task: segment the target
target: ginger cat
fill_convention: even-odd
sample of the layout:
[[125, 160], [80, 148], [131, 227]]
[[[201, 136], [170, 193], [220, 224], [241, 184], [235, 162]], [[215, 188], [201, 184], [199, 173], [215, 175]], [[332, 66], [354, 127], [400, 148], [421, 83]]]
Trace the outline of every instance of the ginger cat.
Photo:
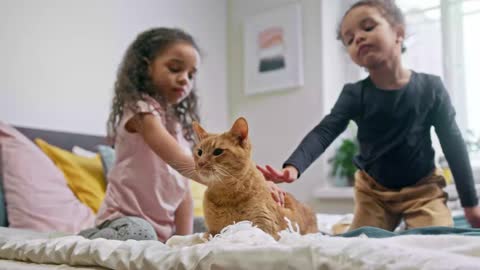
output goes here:
[[285, 197], [285, 207], [278, 205], [273, 199], [266, 181], [262, 173], [256, 168], [255, 164], [251, 159], [252, 148], [248, 136], [248, 124], [244, 118], [238, 118], [229, 131], [222, 134], [209, 134], [197, 123], [192, 123], [195, 132], [200, 141], [194, 148], [195, 169], [198, 174], [207, 184], [204, 200], [204, 209], [205, 221], [209, 234], [214, 235], [219, 233], [225, 227], [234, 223], [246, 220], [250, 221], [259, 228], [278, 240], [279, 238], [278, 232], [287, 228], [287, 224], [284, 217], [289, 219], [294, 227], [298, 224], [301, 234], [318, 232], [316, 218], [311, 209], [297, 201], [292, 195], [287, 193]]

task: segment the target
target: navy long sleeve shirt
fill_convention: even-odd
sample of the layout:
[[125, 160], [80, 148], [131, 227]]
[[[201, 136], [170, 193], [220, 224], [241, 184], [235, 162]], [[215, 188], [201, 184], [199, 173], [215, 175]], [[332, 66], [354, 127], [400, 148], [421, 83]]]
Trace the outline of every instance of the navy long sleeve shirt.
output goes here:
[[387, 188], [396, 189], [413, 185], [434, 170], [434, 150], [432, 146], [430, 130], [433, 126], [438, 137], [443, 151], [451, 169], [462, 206], [476, 206], [478, 202], [469, 158], [463, 138], [455, 120], [455, 111], [452, 105], [448, 94], [440, 78], [433, 75], [413, 72], [408, 84], [401, 89], [393, 90], [385, 90], [377, 88], [369, 77], [354, 84], [346, 84], [330, 113], [312, 130], [305, 137], [297, 148], [284, 164], [296, 167], [300, 174], [305, 171], [346, 128], [350, 120], [355, 121], [358, 127], [357, 137], [360, 147], [360, 152], [354, 159], [355, 165], [360, 169], [365, 171], [379, 183]]

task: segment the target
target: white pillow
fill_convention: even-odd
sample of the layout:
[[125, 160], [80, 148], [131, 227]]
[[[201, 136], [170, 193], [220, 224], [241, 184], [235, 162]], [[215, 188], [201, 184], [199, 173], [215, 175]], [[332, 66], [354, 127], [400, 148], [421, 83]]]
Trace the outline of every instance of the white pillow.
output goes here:
[[79, 146], [74, 146], [72, 149], [72, 153], [76, 154], [76, 155], [88, 158], [92, 158], [96, 156], [97, 154], [97, 153], [87, 150]]

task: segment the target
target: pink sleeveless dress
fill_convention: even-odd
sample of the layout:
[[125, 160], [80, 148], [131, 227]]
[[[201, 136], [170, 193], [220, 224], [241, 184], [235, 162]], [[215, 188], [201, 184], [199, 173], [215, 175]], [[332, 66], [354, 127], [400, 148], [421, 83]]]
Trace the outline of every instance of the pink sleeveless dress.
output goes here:
[[[116, 160], [114, 166], [108, 175], [108, 184], [105, 198], [97, 215], [96, 224], [99, 225], [105, 221], [127, 216], [135, 216], [145, 219], [153, 226], [160, 241], [164, 242], [173, 234], [175, 229], [174, 220], [175, 212], [189, 187], [189, 180], [181, 175], [154, 153], [139, 134], [127, 132], [125, 125], [129, 119], [134, 116], [134, 112], [126, 109], [118, 127], [115, 141]], [[137, 105], [139, 112], [152, 114], [165, 124], [159, 112], [162, 107], [153, 99], [147, 96], [145, 101], [139, 101]], [[188, 142], [184, 138], [179, 125], [177, 125], [176, 140], [187, 153], [191, 154]]]

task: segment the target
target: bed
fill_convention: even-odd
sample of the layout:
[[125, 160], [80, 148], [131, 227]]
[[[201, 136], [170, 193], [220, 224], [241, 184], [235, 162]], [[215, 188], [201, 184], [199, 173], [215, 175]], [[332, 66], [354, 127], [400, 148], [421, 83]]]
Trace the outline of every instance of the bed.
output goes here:
[[[363, 228], [354, 233], [338, 236], [329, 235], [334, 224], [351, 219], [351, 215], [337, 215], [317, 214], [321, 233], [303, 236], [299, 235], [292, 226], [281, 233], [281, 237], [278, 242], [246, 221], [229, 226], [221, 234], [205, 243], [201, 237], [202, 227], [196, 227], [196, 233], [188, 236], [173, 236], [166, 244], [155, 241], [120, 241], [100, 239], [92, 240], [85, 239], [74, 234], [57, 231], [40, 232], [26, 229], [0, 228], [0, 269], [152, 269], [393, 269], [478, 269], [480, 262], [480, 231], [471, 229], [452, 231], [446, 231], [441, 234], [432, 235], [435, 229], [414, 234], [400, 234], [394, 237], [373, 228]], [[21, 127], [16, 128], [31, 140], [39, 137], [65, 149], [72, 149], [75, 145], [93, 152], [98, 145], [107, 143], [104, 137]], [[201, 225], [201, 219], [197, 219], [197, 223]]]
[[101, 239], [89, 240], [77, 236], [33, 235], [23, 232], [19, 234], [11, 229], [0, 230], [0, 269], [178, 269], [334, 269], [477, 269], [480, 264], [480, 243], [478, 236], [472, 236], [480, 233], [468, 230], [469, 234], [429, 235], [404, 235], [395, 237], [379, 238], [368, 237], [362, 233], [358, 233], [352, 237], [335, 237], [319, 234], [302, 236], [292, 231], [283, 231], [278, 242], [247, 222], [241, 222], [227, 228], [223, 233], [206, 243], [202, 242], [199, 234], [172, 237], [166, 244], [155, 241], [118, 241]]

